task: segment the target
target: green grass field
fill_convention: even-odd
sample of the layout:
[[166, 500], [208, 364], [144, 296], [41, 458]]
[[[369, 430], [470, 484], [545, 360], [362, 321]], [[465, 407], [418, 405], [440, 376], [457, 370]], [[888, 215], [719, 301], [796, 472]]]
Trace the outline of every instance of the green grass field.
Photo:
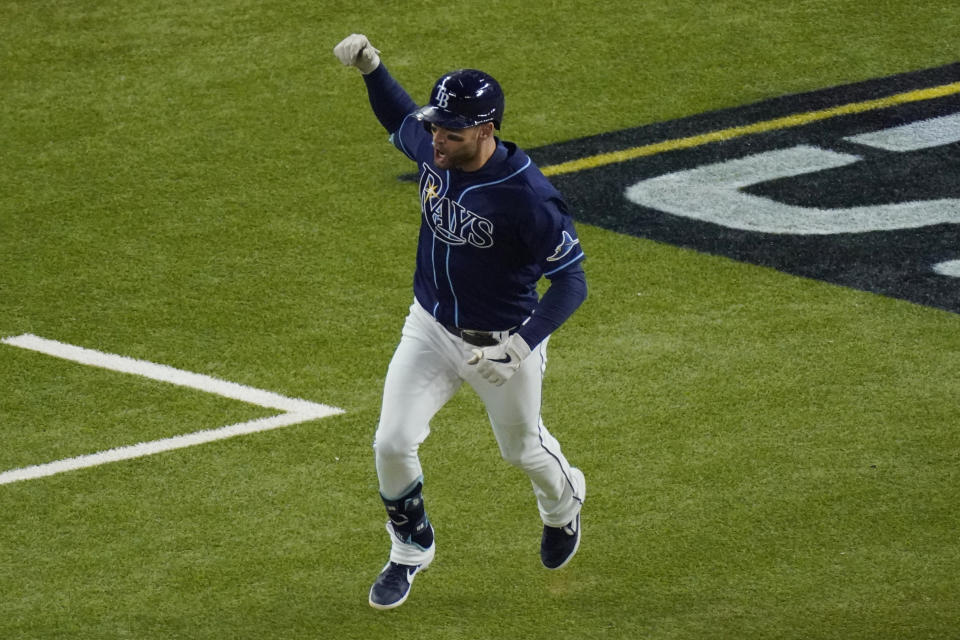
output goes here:
[[[479, 400], [464, 390], [441, 412], [421, 453], [439, 554], [403, 608], [385, 614], [367, 606], [367, 591], [388, 554], [371, 446], [384, 374], [409, 303], [418, 214], [415, 190], [396, 177], [412, 170], [371, 115], [361, 79], [334, 59], [331, 48], [351, 31], [368, 33], [394, 74], [420, 102], [439, 73], [461, 66], [482, 67], [500, 80], [508, 94], [503, 136], [526, 148], [958, 61], [959, 8], [954, 1], [855, 1], [612, 3], [498, 1], [357, 3], [241, 0], [0, 2], [0, 338], [26, 334], [157, 363], [344, 409], [344, 414], [221, 441], [0, 486], [0, 638], [348, 638], [939, 639], [960, 637], [960, 410], [960, 316], [581, 225], [591, 297], [552, 340], [544, 419], [589, 480], [581, 551], [568, 569], [549, 573], [538, 564], [540, 524], [527, 479], [501, 461]], [[0, 344], [0, 472], [275, 415], [271, 409]]]

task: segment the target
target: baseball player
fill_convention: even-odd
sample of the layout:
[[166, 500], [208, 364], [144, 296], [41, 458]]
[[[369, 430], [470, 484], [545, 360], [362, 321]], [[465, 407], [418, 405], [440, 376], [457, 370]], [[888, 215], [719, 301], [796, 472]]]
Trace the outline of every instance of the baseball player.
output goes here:
[[[581, 536], [580, 510], [585, 496], [585, 474], [571, 465], [541, 419], [542, 384], [549, 336], [582, 304], [587, 292], [580, 241], [561, 196], [519, 147], [496, 137], [504, 112], [504, 94], [495, 79], [479, 70], [463, 69], [447, 73], [434, 84], [427, 106], [419, 107], [389, 73], [365, 35], [352, 34], [335, 46], [334, 55], [344, 64], [361, 70], [374, 114], [389, 133], [392, 145], [418, 165], [421, 221], [413, 287], [415, 298], [403, 327], [402, 336], [388, 368], [374, 446], [380, 496], [386, 508], [391, 548], [389, 559], [369, 591], [369, 604], [378, 609], [396, 608], [407, 599], [414, 576], [429, 566], [435, 554], [434, 528], [427, 515], [422, 492], [424, 478], [417, 451], [429, 432], [431, 419], [465, 381], [483, 400], [502, 457], [530, 477], [543, 525], [540, 552], [542, 564], [552, 570], [565, 566], [578, 550]], [[542, 276], [551, 282], [541, 300], [535, 287]]]

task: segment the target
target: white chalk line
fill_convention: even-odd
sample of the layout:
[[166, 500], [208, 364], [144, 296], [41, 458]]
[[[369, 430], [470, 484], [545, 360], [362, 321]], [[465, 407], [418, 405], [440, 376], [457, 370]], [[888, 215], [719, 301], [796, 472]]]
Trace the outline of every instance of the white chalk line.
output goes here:
[[342, 409], [328, 405], [287, 397], [271, 392], [163, 365], [67, 344], [29, 334], [0, 339], [1, 343], [92, 366], [135, 375], [215, 394], [267, 408], [283, 410], [281, 414], [226, 426], [107, 450], [91, 454], [0, 472], [0, 485], [146, 456], [247, 434], [290, 426], [308, 421], [345, 413]]

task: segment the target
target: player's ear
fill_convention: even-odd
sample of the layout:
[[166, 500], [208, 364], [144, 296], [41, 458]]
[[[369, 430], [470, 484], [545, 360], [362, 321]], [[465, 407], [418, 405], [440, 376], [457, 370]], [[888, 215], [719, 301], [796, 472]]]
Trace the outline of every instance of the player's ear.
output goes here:
[[495, 127], [492, 122], [488, 122], [480, 125], [479, 134], [480, 138], [485, 139], [493, 136]]

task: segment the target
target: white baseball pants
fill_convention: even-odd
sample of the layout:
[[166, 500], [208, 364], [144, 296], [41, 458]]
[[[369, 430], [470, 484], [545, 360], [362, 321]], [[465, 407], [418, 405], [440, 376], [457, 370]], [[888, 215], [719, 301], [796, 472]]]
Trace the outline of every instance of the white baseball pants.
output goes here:
[[579, 513], [583, 498], [582, 476], [573, 474], [557, 440], [546, 429], [540, 416], [542, 383], [546, 362], [547, 339], [536, 347], [520, 368], [504, 385], [497, 387], [484, 380], [467, 361], [474, 347], [449, 332], [415, 301], [404, 324], [401, 339], [389, 366], [385, 382], [380, 419], [374, 442], [376, 466], [381, 494], [387, 499], [399, 499], [424, 477], [418, 455], [418, 447], [429, 435], [431, 419], [452, 397], [464, 381], [470, 385], [484, 402], [502, 457], [509, 463], [525, 471], [532, 483], [542, 521], [548, 526], [564, 526]]

